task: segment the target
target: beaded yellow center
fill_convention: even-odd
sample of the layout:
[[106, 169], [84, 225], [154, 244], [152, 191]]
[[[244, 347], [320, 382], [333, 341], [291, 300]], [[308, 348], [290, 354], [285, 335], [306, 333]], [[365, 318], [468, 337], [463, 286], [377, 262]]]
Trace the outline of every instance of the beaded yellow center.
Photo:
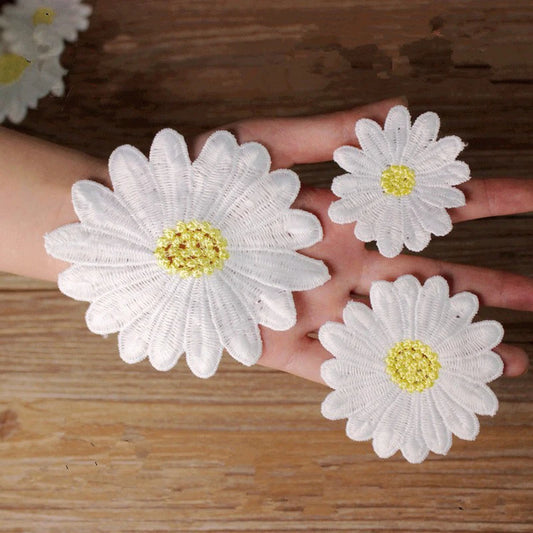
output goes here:
[[170, 274], [179, 274], [181, 278], [196, 277], [213, 274], [215, 269], [222, 269], [224, 263], [229, 257], [227, 250], [227, 242], [219, 230], [206, 221], [192, 220], [188, 222], [179, 221], [174, 228], [167, 228], [157, 242], [157, 246], [154, 252], [159, 265]]
[[10, 53], [6, 53], [1, 55], [0, 56], [0, 84], [10, 84], [16, 82], [22, 75], [24, 71], [31, 63], [22, 56]]
[[416, 183], [414, 170], [404, 165], [390, 165], [381, 173], [381, 187], [386, 194], [393, 195], [399, 197], [409, 195]]
[[416, 392], [421, 392], [433, 386], [439, 375], [439, 370], [441, 366], [438, 360], [438, 355], [427, 345], [418, 340], [405, 340], [395, 344], [389, 351], [386, 358], [386, 371], [392, 381], [401, 388], [411, 393]]
[[54, 20], [55, 16], [54, 10], [48, 7], [42, 7], [37, 9], [34, 13], [33, 18], [33, 24], [36, 26], [40, 24], [52, 24]]

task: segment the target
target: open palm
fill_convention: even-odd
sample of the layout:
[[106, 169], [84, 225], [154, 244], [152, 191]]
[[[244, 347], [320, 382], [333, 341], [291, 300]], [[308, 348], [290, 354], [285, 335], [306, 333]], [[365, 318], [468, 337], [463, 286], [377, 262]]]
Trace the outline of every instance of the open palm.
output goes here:
[[[367, 301], [371, 283], [376, 280], [392, 280], [403, 274], [412, 273], [422, 281], [431, 276], [438, 274], [445, 277], [454, 293], [467, 290], [476, 294], [483, 305], [533, 311], [533, 280], [523, 276], [495, 270], [450, 263], [411, 255], [400, 255], [392, 259], [385, 258], [375, 251], [366, 249], [364, 243], [354, 237], [354, 224], [335, 224], [328, 218], [328, 207], [337, 197], [329, 190], [303, 187], [294, 205], [318, 215], [324, 230], [324, 240], [301, 253], [323, 260], [329, 267], [331, 280], [321, 287], [308, 291], [294, 293], [298, 317], [296, 325], [288, 331], [278, 331], [262, 328], [264, 347], [260, 364], [320, 382], [320, 364], [331, 356], [315, 338], [317, 329], [328, 320], [341, 321], [343, 308], [349, 300]], [[383, 123], [389, 109], [402, 101], [388, 100], [348, 111], [306, 118], [284, 119], [260, 119], [244, 121], [224, 126], [235, 134], [240, 142], [259, 141], [270, 150], [273, 168], [289, 167], [298, 163], [311, 163], [331, 160], [334, 149], [346, 144], [357, 145], [354, 129], [355, 121], [364, 117]], [[458, 187], [466, 194], [467, 206], [449, 211], [453, 221], [458, 222], [491, 216], [511, 214], [533, 210], [533, 184], [531, 180], [507, 179], [472, 180]], [[504, 375], [511, 376], [521, 375], [527, 368], [528, 360], [524, 350], [502, 343], [496, 350], [502, 357], [505, 366]], [[195, 141], [193, 151], [197, 153], [208, 135], [204, 134]]]

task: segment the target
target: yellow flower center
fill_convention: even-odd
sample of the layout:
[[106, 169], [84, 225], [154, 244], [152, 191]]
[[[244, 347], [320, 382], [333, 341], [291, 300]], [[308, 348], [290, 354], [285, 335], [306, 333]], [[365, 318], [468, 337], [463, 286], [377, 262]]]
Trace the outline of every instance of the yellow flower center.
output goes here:
[[386, 371], [392, 381], [401, 388], [411, 393], [416, 392], [421, 392], [433, 386], [439, 375], [439, 370], [441, 366], [438, 360], [438, 355], [427, 345], [418, 340], [405, 340], [395, 344], [389, 351], [386, 360]]
[[31, 62], [27, 60], [22, 56], [10, 53], [7, 53], [0, 55], [0, 84], [10, 84], [16, 82], [22, 75], [25, 69], [29, 66]]
[[52, 24], [54, 20], [55, 16], [54, 10], [48, 7], [42, 7], [37, 9], [34, 13], [33, 18], [33, 22], [34, 26], [41, 24]]
[[229, 257], [227, 250], [227, 242], [219, 230], [206, 221], [192, 220], [188, 222], [179, 221], [174, 228], [167, 228], [157, 242], [157, 246], [154, 252], [160, 267], [164, 269], [170, 274], [179, 274], [181, 278], [199, 277], [204, 274], [211, 275], [215, 269], [222, 269], [224, 263]]
[[385, 193], [399, 197], [410, 194], [416, 182], [414, 170], [404, 165], [390, 165], [381, 173], [381, 187]]

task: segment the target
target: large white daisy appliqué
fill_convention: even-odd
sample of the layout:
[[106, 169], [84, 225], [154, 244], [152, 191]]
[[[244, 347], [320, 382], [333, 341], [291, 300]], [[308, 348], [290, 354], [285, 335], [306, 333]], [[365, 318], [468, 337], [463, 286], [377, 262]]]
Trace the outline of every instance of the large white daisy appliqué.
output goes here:
[[79, 31], [85, 31], [89, 25], [89, 17], [92, 11], [92, 7], [77, 0], [19, 0], [13, 5], [6, 5], [0, 18], [0, 26], [4, 29], [3, 38], [16, 52], [26, 56], [29, 54], [28, 45], [30, 41], [37, 45], [41, 57], [45, 56], [59, 55], [64, 49], [64, 40], [72, 42], [76, 40]]
[[149, 161], [132, 146], [120, 146], [110, 156], [109, 169], [114, 192], [94, 181], [80, 181], [73, 186], [72, 197], [75, 210], [81, 222], [61, 227], [46, 235], [46, 251], [58, 258], [74, 264], [59, 276], [59, 289], [72, 298], [91, 302], [86, 318], [89, 329], [95, 333], [106, 334], [119, 331], [119, 352], [125, 362], [134, 363], [147, 357], [158, 370], [170, 370], [184, 352], [191, 371], [200, 378], [215, 374], [224, 348], [237, 360], [246, 365], [253, 365], [261, 355], [262, 345], [258, 324], [277, 330], [289, 329], [295, 324], [296, 314], [291, 291], [310, 289], [321, 285], [330, 278], [324, 263], [295, 252], [321, 241], [322, 229], [317, 217], [307, 212], [290, 208], [299, 191], [300, 183], [296, 174], [289, 170], [270, 171], [270, 155], [258, 142], [239, 145], [230, 133], [221, 130], [210, 136], [197, 159], [191, 164], [183, 137], [171, 129], [158, 132], [152, 144]]
[[410, 250], [419, 252], [428, 245], [431, 235], [444, 236], [452, 230], [452, 224], [446, 209], [465, 205], [464, 193], [453, 186], [471, 179], [468, 164], [455, 159], [465, 146], [459, 137], [448, 136], [436, 141], [440, 124], [439, 116], [431, 111], [419, 116], [411, 127], [410, 113], [405, 106], [395, 106], [389, 112], [383, 129], [375, 122], [369, 119], [360, 119], [355, 126], [356, 135], [362, 149], [344, 145], [334, 152], [334, 160], [348, 173], [337, 177], [333, 180], [332, 191], [341, 198], [330, 206], [329, 216], [336, 223], [356, 222], [355, 237], [365, 242], [376, 241], [380, 253], [387, 257], [394, 257], [400, 253], [404, 245]]
[[322, 414], [329, 419], [348, 419], [346, 433], [352, 440], [362, 441], [372, 439], [375, 452], [382, 458], [391, 457], [399, 448], [408, 462], [419, 463], [426, 458], [430, 450], [445, 455], [452, 444], [452, 433], [463, 439], [474, 440], [479, 432], [479, 422], [475, 414], [495, 415], [499, 400], [486, 384], [500, 376], [503, 370], [502, 360], [492, 349], [502, 341], [503, 327], [496, 321], [471, 322], [478, 309], [478, 298], [467, 291], [449, 297], [447, 282], [440, 276], [429, 278], [423, 286], [412, 275], [405, 275], [392, 282], [378, 281], [371, 286], [370, 297], [372, 309], [361, 303], [351, 302], [345, 307], [343, 317], [345, 324], [329, 322], [320, 327], [319, 338], [324, 347], [336, 357], [323, 363], [320, 374], [326, 383], [335, 390], [328, 395], [322, 405]]

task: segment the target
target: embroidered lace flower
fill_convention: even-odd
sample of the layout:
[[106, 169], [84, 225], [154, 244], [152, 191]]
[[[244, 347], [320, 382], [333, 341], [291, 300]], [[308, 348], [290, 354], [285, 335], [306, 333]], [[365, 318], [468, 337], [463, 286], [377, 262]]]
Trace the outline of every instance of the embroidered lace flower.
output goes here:
[[258, 323], [276, 330], [285, 330], [295, 325], [296, 313], [291, 291], [310, 289], [321, 285], [330, 278], [324, 263], [295, 252], [322, 240], [322, 229], [317, 217], [307, 212], [290, 208], [299, 191], [300, 183], [296, 174], [289, 170], [270, 171], [270, 155], [258, 142], [239, 145], [229, 132], [219, 131], [210, 136], [197, 159], [191, 164], [183, 137], [168, 128], [157, 134], [152, 144], [149, 161], [132, 146], [120, 146], [110, 156], [109, 169], [114, 192], [94, 181], [80, 181], [73, 185], [72, 197], [75, 210], [81, 222], [61, 227], [46, 236], [46, 249], [51, 255], [74, 264], [59, 276], [59, 289], [70, 297], [91, 302], [86, 318], [89, 329], [95, 333], [106, 334], [119, 331], [119, 352], [125, 362], [134, 363], [147, 357], [158, 370], [170, 370], [184, 351], [189, 368], [200, 378], [215, 374], [224, 348], [237, 360], [246, 365], [253, 365], [261, 355], [262, 346]]
[[331, 420], [347, 418], [346, 433], [353, 440], [362, 441], [372, 439], [375, 452], [382, 458], [391, 457], [399, 448], [408, 462], [419, 463], [426, 458], [430, 450], [445, 455], [452, 444], [452, 433], [463, 439], [474, 440], [479, 432], [479, 423], [475, 414], [494, 415], [498, 407], [498, 399], [486, 384], [500, 376], [503, 370], [502, 359], [491, 350], [502, 341], [503, 327], [496, 321], [471, 322], [478, 309], [477, 297], [465, 291], [449, 298], [447, 282], [440, 276], [429, 278], [423, 286], [411, 275], [399, 277], [394, 283], [382, 281], [375, 282], [370, 290], [371, 309], [362, 303], [350, 302], [342, 313], [345, 324], [329, 322], [320, 327], [319, 338], [324, 347], [336, 357], [321, 364], [321, 375], [325, 382], [335, 390], [328, 395], [322, 405], [322, 415]]
[[446, 235], [453, 228], [446, 209], [465, 205], [464, 195], [459, 189], [452, 187], [471, 179], [468, 165], [455, 159], [465, 146], [457, 136], [448, 136], [436, 141], [440, 123], [438, 115], [432, 112], [427, 112], [419, 116], [411, 127], [410, 112], [403, 106], [395, 106], [388, 112], [383, 131], [376, 122], [369, 119], [360, 119], [355, 126], [356, 134], [362, 149], [344, 145], [334, 152], [334, 160], [348, 173], [337, 177], [333, 180], [332, 191], [341, 198], [330, 206], [329, 216], [336, 223], [356, 222], [355, 237], [365, 242], [376, 240], [379, 251], [384, 256], [393, 257], [399, 254], [404, 246], [413, 251], [420, 251], [428, 245], [432, 233], [438, 236]]
[[16, 4], [4, 6], [3, 14], [0, 18], [0, 27], [4, 29], [3, 39], [11, 45], [12, 49], [22, 55], [29, 55], [28, 44], [31, 40], [38, 46], [41, 57], [59, 55], [64, 49], [64, 40], [72, 42], [76, 40], [79, 31], [85, 31], [89, 25], [88, 18], [92, 11], [92, 7], [81, 3], [81, 0], [17, 0]]
[[28, 108], [36, 108], [38, 100], [50, 92], [57, 96], [61, 96], [64, 90], [63, 77], [66, 72], [61, 66], [57, 57], [51, 57], [44, 60], [31, 60], [18, 54], [13, 53], [0, 43], [0, 124], [7, 118], [14, 123], [19, 123], [25, 118]]

